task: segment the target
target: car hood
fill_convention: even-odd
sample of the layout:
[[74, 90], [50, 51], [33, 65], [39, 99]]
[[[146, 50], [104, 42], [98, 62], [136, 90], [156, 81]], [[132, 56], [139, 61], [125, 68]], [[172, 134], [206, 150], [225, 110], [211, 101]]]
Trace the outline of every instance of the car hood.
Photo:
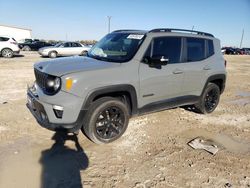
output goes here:
[[38, 69], [39, 71], [44, 72], [48, 74], [58, 76], [62, 76], [68, 74], [77, 72], [93, 70], [98, 69], [103, 69], [120, 66], [120, 63], [115, 63], [102, 61], [87, 57], [77, 56], [71, 56], [73, 57], [68, 57], [55, 59], [41, 62], [35, 63], [34, 68]]

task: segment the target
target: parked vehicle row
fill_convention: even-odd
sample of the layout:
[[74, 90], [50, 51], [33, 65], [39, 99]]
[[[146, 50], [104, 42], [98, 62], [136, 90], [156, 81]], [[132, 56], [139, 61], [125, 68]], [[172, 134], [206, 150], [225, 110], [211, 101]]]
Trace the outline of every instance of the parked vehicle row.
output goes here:
[[40, 40], [36, 41], [28, 41], [23, 43], [19, 43], [19, 48], [23, 50], [24, 51], [38, 51], [40, 48], [50, 46], [54, 46], [51, 44], [43, 41], [39, 41]]
[[228, 47], [223, 47], [222, 49], [221, 47], [221, 51], [223, 54], [230, 55], [250, 55], [250, 48], [240, 48], [242, 49], [238, 48]]
[[19, 54], [20, 50], [29, 51], [38, 51], [38, 52], [41, 56], [46, 57], [55, 58], [59, 56], [84, 55], [90, 50], [91, 46], [86, 46], [78, 42], [61, 42], [54, 45], [50, 43], [38, 40], [39, 39], [24, 39], [18, 43], [17, 42], [14, 38], [6, 36], [0, 36], [0, 56], [7, 58], [10, 58], [17, 54]]

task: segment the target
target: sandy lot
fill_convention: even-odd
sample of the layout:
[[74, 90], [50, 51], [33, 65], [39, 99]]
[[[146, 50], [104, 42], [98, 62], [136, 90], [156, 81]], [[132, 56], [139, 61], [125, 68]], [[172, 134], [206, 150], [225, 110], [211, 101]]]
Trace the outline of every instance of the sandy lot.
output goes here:
[[[221, 97], [221, 101], [217, 109], [210, 115], [200, 115], [182, 108], [178, 108], [131, 119], [128, 129], [124, 136], [114, 143], [106, 145], [95, 145], [81, 134], [77, 136], [57, 134], [40, 127], [26, 108], [26, 85], [34, 80], [32, 67], [34, 62], [47, 59], [39, 57], [35, 52], [27, 52], [18, 57], [11, 59], [0, 58], [0, 188], [23, 187], [21, 188], [52, 187], [142, 187], [250, 187], [250, 56], [226, 56], [228, 75], [226, 89]], [[216, 155], [212, 155], [202, 150], [194, 150], [185, 143], [198, 136], [211, 140], [219, 146], [219, 150]]]

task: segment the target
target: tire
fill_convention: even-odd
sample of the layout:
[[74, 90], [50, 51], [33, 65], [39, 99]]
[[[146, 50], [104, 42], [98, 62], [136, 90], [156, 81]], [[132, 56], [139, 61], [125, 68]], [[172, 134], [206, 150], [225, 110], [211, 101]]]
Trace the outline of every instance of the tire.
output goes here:
[[50, 53], [48, 54], [50, 58], [56, 58], [57, 56], [57, 52], [55, 51], [50, 51], [52, 52], [48, 52]]
[[30, 47], [26, 45], [27, 46], [25, 46], [21, 49], [24, 51], [31, 51], [31, 48]]
[[1, 51], [1, 55], [5, 58], [12, 58], [13, 56], [13, 51], [10, 49], [8, 48], [6, 48]]
[[217, 84], [212, 83], [208, 83], [208, 84], [203, 93], [198, 104], [195, 104], [195, 107], [198, 111], [199, 112], [203, 114], [208, 114], [213, 112], [216, 108], [219, 102], [220, 98], [220, 89]]
[[121, 137], [126, 130], [128, 125], [129, 119], [129, 112], [126, 104], [118, 99], [110, 97], [104, 97], [93, 102], [88, 111], [84, 119], [84, 124], [82, 128], [83, 133], [92, 141], [97, 144], [109, 143], [114, 141]]
[[80, 56], [85, 56], [86, 55], [88, 51], [85, 51], [81, 52]]

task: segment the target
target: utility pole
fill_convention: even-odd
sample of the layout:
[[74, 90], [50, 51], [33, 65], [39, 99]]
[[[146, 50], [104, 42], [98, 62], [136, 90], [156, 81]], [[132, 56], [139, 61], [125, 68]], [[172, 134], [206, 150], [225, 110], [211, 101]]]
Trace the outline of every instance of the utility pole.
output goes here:
[[192, 28], [192, 32], [194, 28], [194, 27], [193, 25]]
[[244, 30], [243, 28], [242, 33], [240, 45], [240, 49], [242, 47], [242, 43], [244, 35]]
[[110, 22], [112, 17], [111, 16], [107, 16], [108, 20], [108, 33], [110, 33]]

